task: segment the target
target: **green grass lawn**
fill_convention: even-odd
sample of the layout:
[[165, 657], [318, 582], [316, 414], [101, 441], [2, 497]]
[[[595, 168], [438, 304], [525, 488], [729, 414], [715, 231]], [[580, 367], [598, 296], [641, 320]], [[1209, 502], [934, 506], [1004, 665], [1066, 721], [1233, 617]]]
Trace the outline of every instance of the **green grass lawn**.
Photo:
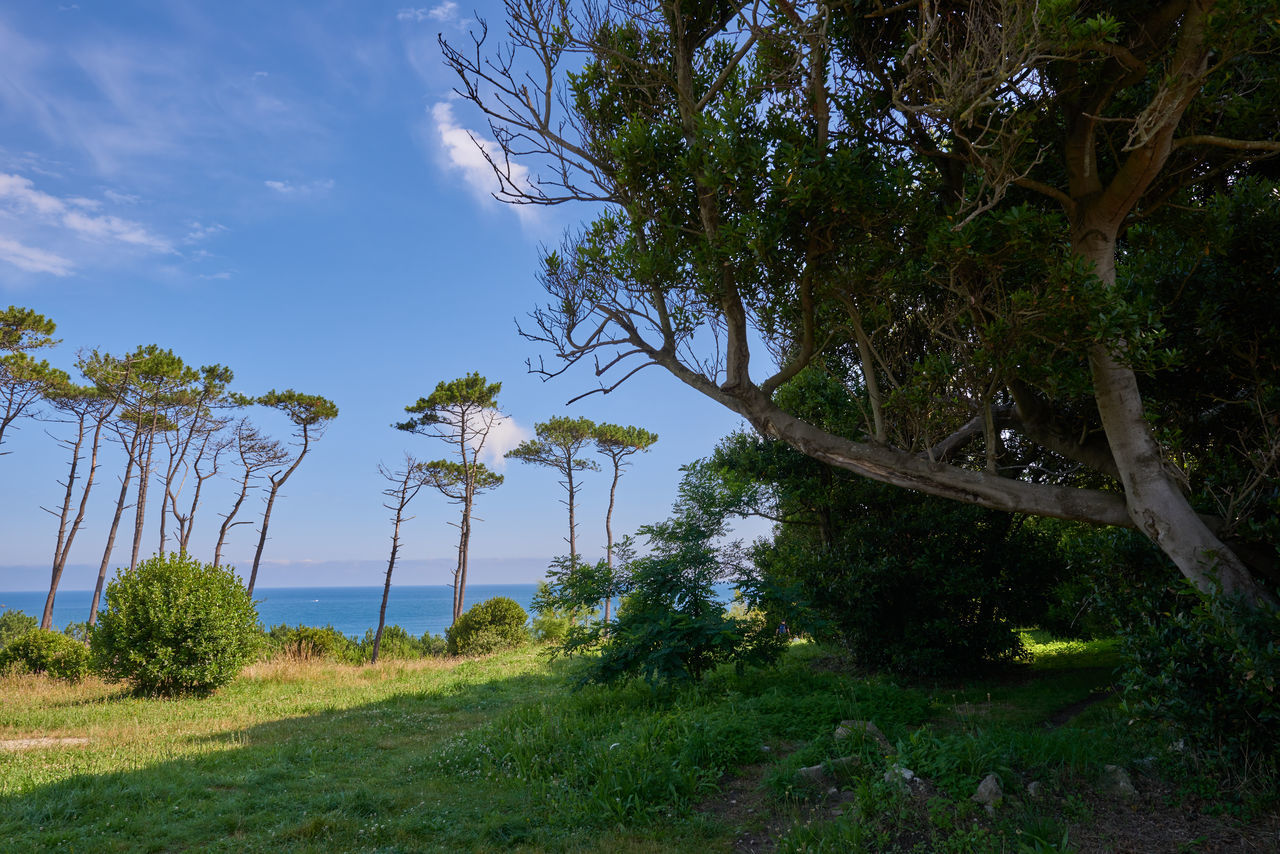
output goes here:
[[[982, 776], [995, 771], [1009, 784], [1094, 774], [1106, 763], [1128, 763], [1142, 747], [1127, 737], [1112, 700], [1096, 705], [1064, 726], [1045, 728], [1047, 718], [1109, 683], [1110, 652], [1105, 645], [1038, 646], [1035, 665], [977, 684], [909, 687], [849, 673], [827, 652], [801, 643], [776, 670], [712, 673], [701, 686], [662, 690], [639, 684], [569, 690], [572, 662], [550, 662], [535, 648], [473, 661], [386, 662], [370, 667], [284, 662], [258, 664], [209, 699], [141, 699], [94, 680], [72, 686], [35, 677], [0, 678], [0, 738], [87, 738], [89, 743], [0, 751], [0, 846], [8, 851], [697, 851], [730, 851], [737, 836], [780, 820], [797, 826], [777, 832], [782, 850], [889, 850], [901, 823], [918, 823], [907, 841], [933, 851], [950, 838], [979, 840], [952, 850], [1022, 850], [1008, 843], [1035, 815], [988, 818], [966, 799]], [[795, 770], [851, 752], [863, 753], [864, 769], [841, 783], [847, 810], [818, 815], [831, 793], [807, 791]], [[881, 776], [896, 761], [929, 778], [936, 799], [926, 816]], [[834, 726], [847, 718], [874, 720], [895, 747], [893, 757], [833, 739]], [[759, 802], [750, 814], [713, 808], [732, 776], [745, 768], [760, 778], [744, 788]], [[848, 830], [861, 813], [860, 831]]]

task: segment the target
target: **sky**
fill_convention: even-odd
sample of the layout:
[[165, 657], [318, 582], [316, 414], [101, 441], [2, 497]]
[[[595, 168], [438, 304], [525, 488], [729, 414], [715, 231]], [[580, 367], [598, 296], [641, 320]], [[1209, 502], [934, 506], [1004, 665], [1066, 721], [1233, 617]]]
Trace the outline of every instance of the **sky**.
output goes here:
[[[479, 111], [456, 96], [435, 39], [467, 40], [473, 10], [500, 30], [501, 4], [334, 2], [16, 2], [0, 6], [0, 305], [27, 306], [57, 322], [60, 344], [44, 358], [71, 372], [79, 350], [95, 348], [119, 355], [148, 343], [172, 350], [190, 365], [223, 364], [235, 371], [234, 389], [251, 396], [286, 387], [332, 398], [341, 413], [290, 479], [273, 513], [259, 585], [379, 584], [392, 534], [378, 464], [447, 457], [445, 445], [390, 429], [406, 407], [444, 381], [475, 371], [504, 384], [499, 399], [510, 420], [490, 446], [497, 453], [532, 435], [535, 424], [560, 413], [646, 427], [661, 437], [622, 479], [613, 529], [624, 533], [668, 515], [684, 464], [708, 454], [720, 437], [744, 426], [736, 416], [653, 367], [611, 394], [564, 405], [594, 384], [589, 370], [545, 382], [526, 371], [525, 360], [547, 354], [517, 334], [516, 325], [543, 296], [535, 275], [540, 250], [555, 245], [590, 209], [511, 207], [491, 198], [497, 184], [476, 146], [490, 137]], [[25, 419], [0, 449], [0, 591], [47, 587], [57, 519], [41, 509], [57, 506], [69, 456], [57, 443], [66, 426]], [[566, 552], [567, 517], [555, 474], [493, 455], [486, 461], [507, 476], [504, 486], [478, 499], [470, 583], [537, 581], [549, 557]], [[401, 583], [448, 584], [458, 510], [440, 495], [423, 492], [410, 507], [402, 554], [419, 568]], [[86, 526], [77, 539], [63, 588], [92, 587], [124, 462], [107, 453]], [[590, 559], [603, 551], [608, 482], [604, 472], [586, 478], [579, 511], [581, 552]], [[192, 552], [206, 559], [232, 496], [230, 477], [223, 477], [201, 505]], [[227, 546], [230, 562], [247, 572], [258, 535], [244, 524]], [[275, 438], [288, 438], [289, 426], [278, 414], [261, 409], [249, 415]], [[133, 530], [125, 526], [110, 566], [125, 564]], [[143, 536], [144, 554], [159, 545], [154, 513]], [[738, 532], [750, 539], [765, 528], [745, 523]]]

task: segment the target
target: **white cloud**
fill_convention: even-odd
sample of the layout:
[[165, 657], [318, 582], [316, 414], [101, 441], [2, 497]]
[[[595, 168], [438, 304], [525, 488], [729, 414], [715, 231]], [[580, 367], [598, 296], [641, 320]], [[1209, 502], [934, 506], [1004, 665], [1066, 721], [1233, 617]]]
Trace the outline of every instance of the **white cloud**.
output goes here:
[[331, 179], [321, 179], [301, 184], [297, 184], [287, 181], [268, 180], [264, 181], [264, 185], [281, 196], [299, 198], [326, 194], [333, 189], [335, 182]]
[[458, 23], [460, 19], [458, 4], [452, 0], [447, 0], [431, 8], [403, 8], [397, 11], [397, 20], [404, 22], [420, 23], [430, 20], [442, 23]]
[[116, 204], [129, 205], [133, 205], [137, 204], [142, 200], [138, 196], [118, 192], [110, 189], [103, 190], [103, 196], [108, 200]]
[[[449, 166], [461, 174], [466, 184], [479, 199], [497, 202], [492, 195], [501, 187], [486, 154], [501, 165], [503, 154], [497, 143], [461, 126], [454, 116], [452, 104], [438, 101], [431, 109], [431, 115], [445, 157]], [[520, 163], [511, 162], [509, 179], [517, 186], [530, 186], [530, 171]], [[511, 205], [524, 224], [531, 225], [539, 222], [538, 209], [530, 205]]]
[[509, 416], [500, 416], [490, 430], [481, 452], [482, 461], [495, 470], [505, 470], [507, 461], [504, 454], [524, 441], [533, 438], [533, 434]]
[[232, 277], [232, 273], [228, 271], [224, 271], [212, 274], [202, 274], [198, 277], [205, 280], [227, 280]]
[[33, 215], [47, 225], [60, 226], [81, 238], [101, 242], [117, 242], [165, 253], [173, 251], [169, 241], [150, 232], [139, 223], [111, 215], [91, 215], [82, 211], [101, 207], [100, 203], [80, 197], [61, 198], [37, 189], [31, 180], [19, 175], [0, 173], [0, 203], [7, 209], [7, 213], [28, 217]]
[[228, 230], [226, 227], [220, 224], [212, 224], [206, 225], [194, 220], [189, 226], [189, 231], [184, 240], [188, 243], [193, 243], [201, 241]]
[[71, 274], [74, 265], [69, 260], [51, 252], [25, 245], [0, 235], [0, 259], [9, 263], [27, 272], [51, 274], [57, 276], [66, 276]]

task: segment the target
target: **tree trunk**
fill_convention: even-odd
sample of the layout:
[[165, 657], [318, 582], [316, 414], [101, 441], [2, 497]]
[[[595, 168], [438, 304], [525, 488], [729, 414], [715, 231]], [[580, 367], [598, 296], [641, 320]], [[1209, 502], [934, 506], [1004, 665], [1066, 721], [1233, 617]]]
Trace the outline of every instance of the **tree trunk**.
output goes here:
[[64, 567], [63, 553], [67, 535], [68, 519], [73, 498], [75, 484], [85, 433], [85, 417], [83, 413], [79, 416], [77, 437], [72, 445], [72, 454], [63, 502], [59, 517], [59, 522], [52, 564], [51, 583], [39, 627], [46, 630], [52, 630], [52, 613], [57, 589]]
[[604, 601], [603, 622], [607, 630], [610, 619], [613, 579], [613, 539], [611, 525], [611, 518], [615, 507], [616, 489], [620, 476], [620, 467], [617, 457], [613, 458], [614, 470], [605, 522], [606, 534], [606, 556], [609, 575], [609, 588], [606, 592], [606, 597]]
[[152, 425], [149, 433], [145, 434], [146, 456], [139, 473], [135, 511], [135, 522], [130, 569], [137, 567], [144, 525], [146, 504], [154, 448], [155, 434], [157, 426], [157, 416], [153, 413]]
[[397, 511], [393, 533], [393, 541], [384, 586], [379, 615], [379, 619], [374, 641], [370, 664], [376, 664], [380, 649], [380, 645], [385, 623], [385, 617], [394, 566], [396, 561], [399, 545], [398, 541], [403, 507]]
[[[1095, 345], [1088, 351], [1097, 407], [1124, 490], [1128, 514], [1136, 528], [1150, 538], [1201, 591], [1244, 596], [1252, 603], [1275, 602], [1230, 548], [1217, 538], [1187, 500], [1172, 472], [1173, 464], [1166, 460], [1145, 416], [1136, 375], [1103, 345]], [[1077, 254], [1093, 264], [1095, 275], [1110, 288], [1115, 284], [1115, 228], [1086, 220], [1073, 247]]]
[[255, 553], [249, 582], [247, 586], [247, 593], [252, 596], [255, 586], [261, 558], [265, 547], [269, 522], [274, 502], [280, 488], [287, 478], [287, 474], [278, 481], [273, 479], [265, 510], [258, 544]]
[[90, 626], [95, 625], [98, 608], [105, 581], [105, 577], [109, 564], [120, 522], [124, 511], [128, 488], [134, 464], [134, 454], [130, 453], [126, 467], [126, 471], [122, 480], [121, 487], [99, 570], [90, 608], [88, 622]]

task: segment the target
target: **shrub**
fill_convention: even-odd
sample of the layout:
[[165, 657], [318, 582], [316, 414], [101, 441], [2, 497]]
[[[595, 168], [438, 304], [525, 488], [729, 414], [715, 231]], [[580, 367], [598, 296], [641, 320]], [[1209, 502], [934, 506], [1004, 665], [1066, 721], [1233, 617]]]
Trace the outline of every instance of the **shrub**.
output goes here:
[[273, 657], [279, 656], [304, 661], [321, 659], [349, 663], [359, 663], [364, 656], [361, 647], [356, 641], [340, 632], [331, 625], [320, 627], [304, 626], [290, 627], [284, 623], [270, 628], [265, 636]]
[[479, 655], [520, 646], [528, 642], [527, 614], [517, 602], [507, 597], [496, 597], [477, 604], [462, 614], [446, 632], [449, 655]]
[[139, 693], [171, 695], [185, 693], [206, 694], [233, 679], [256, 654], [261, 639], [255, 605], [231, 569], [204, 564], [184, 554], [172, 553], [145, 561], [133, 570], [120, 570], [105, 591], [106, 607], [90, 639], [95, 667], [108, 679], [129, 681]]
[[4, 648], [11, 642], [38, 628], [38, 621], [33, 617], [21, 611], [9, 609], [0, 614], [0, 649]]
[[[421, 638], [411, 635], [406, 629], [396, 624], [384, 627], [379, 650], [379, 660], [394, 659], [405, 660], [444, 655], [447, 647], [446, 638], [426, 632]], [[359, 646], [362, 661], [369, 661], [372, 657], [375, 629], [369, 628]]]
[[80, 681], [87, 672], [89, 663], [89, 652], [83, 644], [61, 633], [37, 628], [12, 641], [0, 650], [0, 673], [26, 672], [42, 674], [71, 681]]
[[1255, 610], [1238, 601], [1202, 593], [1189, 582], [1182, 582], [1176, 594], [1150, 589], [1141, 601], [1141, 613], [1120, 627], [1121, 647], [1125, 660], [1119, 674], [1124, 693], [1124, 706], [1130, 714], [1165, 728], [1172, 738], [1181, 740], [1189, 755], [1223, 762], [1236, 769], [1273, 769], [1280, 756], [1280, 704], [1275, 697], [1280, 681], [1280, 613], [1266, 608]]

